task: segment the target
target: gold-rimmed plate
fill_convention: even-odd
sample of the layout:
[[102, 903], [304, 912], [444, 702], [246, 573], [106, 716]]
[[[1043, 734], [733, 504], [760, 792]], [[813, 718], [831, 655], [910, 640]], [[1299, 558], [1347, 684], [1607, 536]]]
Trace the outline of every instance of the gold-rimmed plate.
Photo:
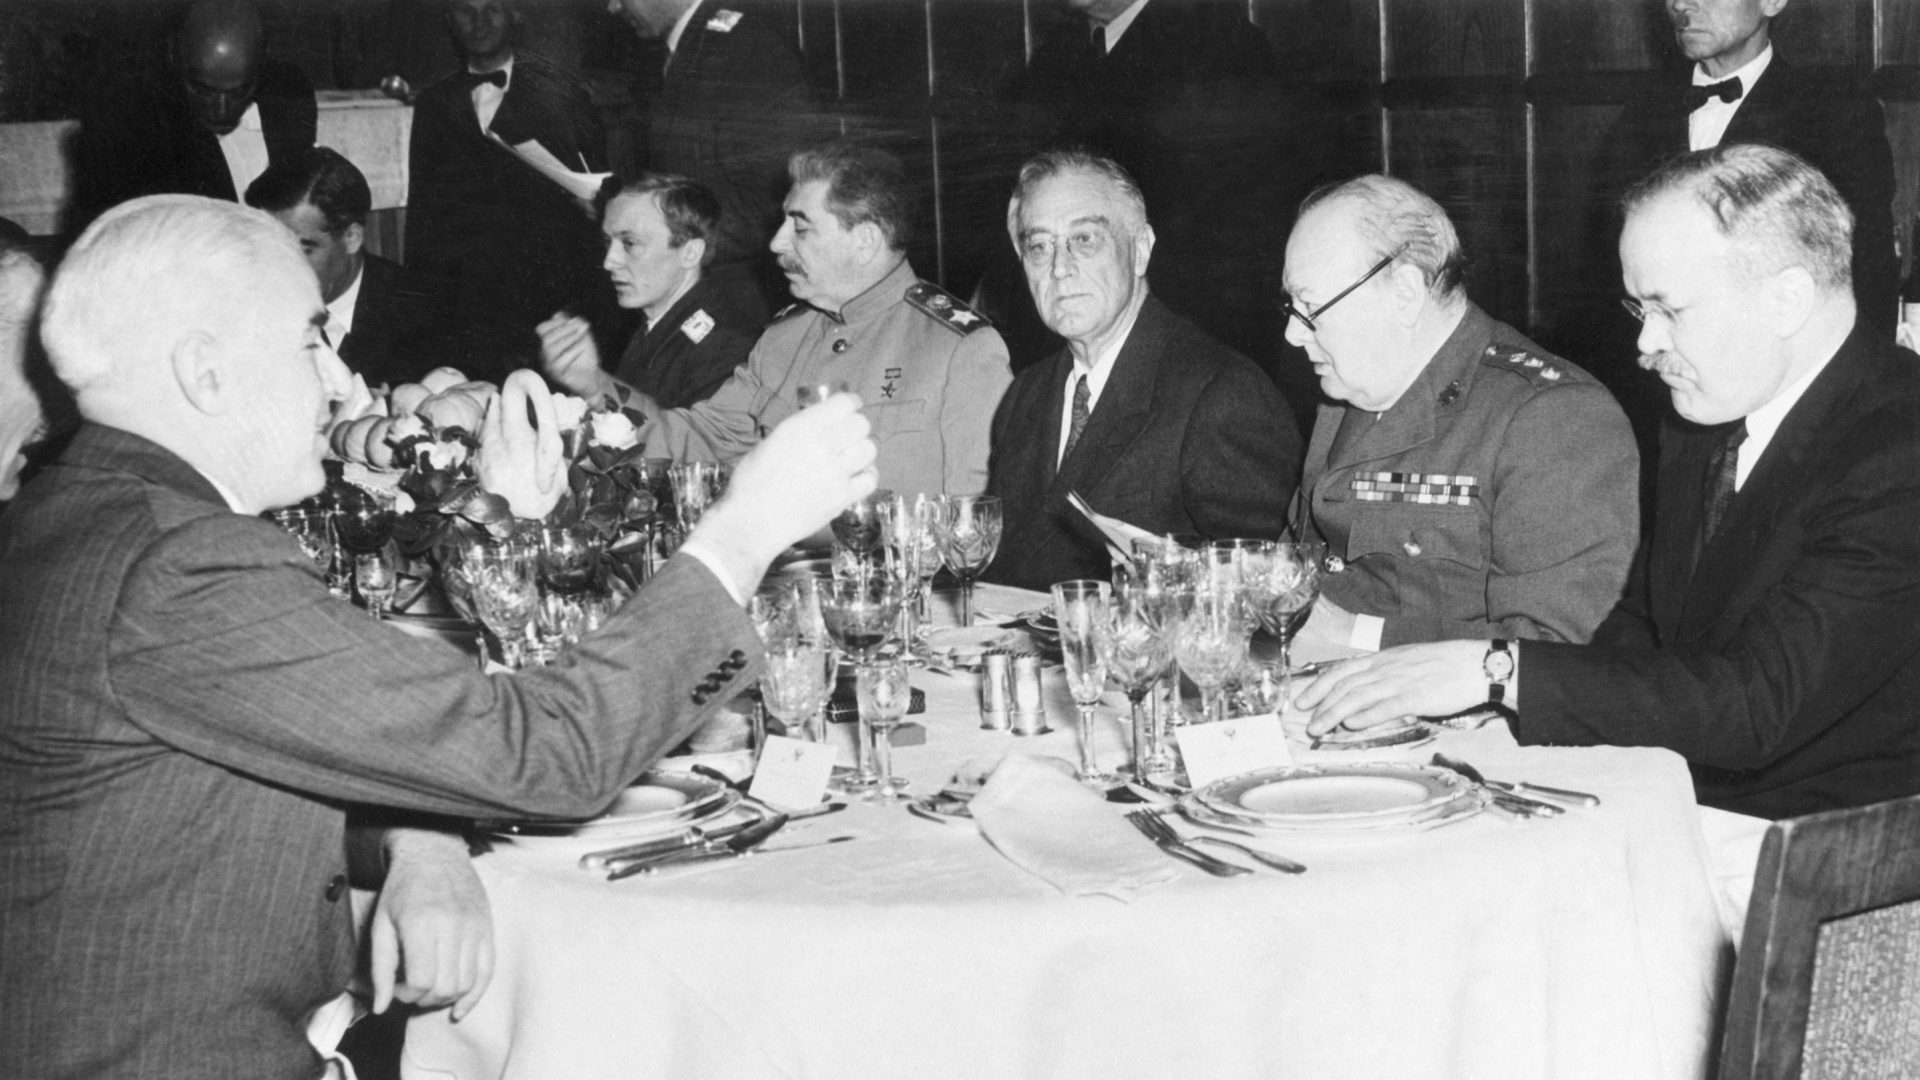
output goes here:
[[581, 842], [602, 843], [646, 840], [724, 815], [738, 803], [739, 792], [712, 779], [689, 773], [651, 771], [621, 793], [604, 813], [589, 819], [550, 821], [498, 821], [485, 824], [487, 829], [526, 846], [576, 846]]
[[1333, 765], [1310, 765], [1264, 769], [1219, 780], [1192, 793], [1193, 802], [1215, 817], [1277, 829], [1364, 829], [1416, 825], [1435, 818], [1451, 818], [1479, 799], [1476, 790], [1456, 773], [1435, 767], [1396, 763], [1357, 763]]

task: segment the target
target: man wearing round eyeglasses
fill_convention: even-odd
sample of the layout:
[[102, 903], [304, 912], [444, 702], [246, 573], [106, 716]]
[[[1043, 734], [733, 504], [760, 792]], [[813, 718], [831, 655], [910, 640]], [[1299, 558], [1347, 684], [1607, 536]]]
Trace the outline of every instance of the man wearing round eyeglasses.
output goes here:
[[1444, 211], [1428, 197], [1398, 179], [1368, 175], [1315, 193], [1305, 202], [1285, 252], [1289, 341], [1305, 349], [1330, 403], [1319, 410], [1291, 520], [1302, 538], [1327, 542], [1336, 571], [1327, 576], [1319, 618], [1357, 647], [1368, 648], [1460, 637], [1586, 641], [1618, 599], [1638, 535], [1637, 454], [1626, 419], [1613, 399], [1593, 378], [1493, 319], [1465, 298], [1458, 238]]
[[[1688, 758], [1701, 804], [1767, 819], [1792, 816], [1920, 793], [1920, 747], [1915, 718], [1920, 699], [1920, 360], [1887, 342], [1856, 307], [1851, 269], [1853, 216], [1836, 188], [1805, 160], [1771, 147], [1741, 145], [1691, 153], [1660, 169], [1628, 194], [1620, 247], [1625, 286], [1641, 316], [1640, 364], [1666, 384], [1675, 412], [1663, 426], [1653, 529], [1625, 598], [1586, 647], [1527, 642], [1503, 665], [1513, 733], [1522, 744], [1665, 746]], [[1342, 664], [1303, 690], [1297, 704], [1315, 710], [1310, 730], [1361, 729], [1408, 714], [1436, 715], [1477, 705], [1490, 694], [1479, 641], [1421, 644]]]
[[1250, 360], [1210, 337], [1150, 294], [1146, 276], [1156, 238], [1138, 185], [1118, 163], [1081, 150], [1042, 153], [1023, 165], [1007, 219], [1040, 318], [1068, 344], [1053, 357], [1018, 374], [995, 415], [988, 491], [1003, 498], [1004, 539], [985, 576], [994, 581], [1043, 591], [1059, 580], [1109, 576], [1107, 539], [1068, 503], [1075, 492], [1097, 511], [1153, 534], [1184, 533], [1219, 538], [1278, 538], [1298, 472], [1300, 440], [1290, 409], [1274, 385]]

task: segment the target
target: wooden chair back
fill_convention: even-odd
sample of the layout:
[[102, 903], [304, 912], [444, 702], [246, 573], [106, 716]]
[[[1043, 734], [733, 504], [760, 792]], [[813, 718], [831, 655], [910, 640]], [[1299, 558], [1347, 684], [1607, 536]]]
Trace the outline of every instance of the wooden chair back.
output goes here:
[[1764, 839], [1730, 994], [1720, 1060], [1719, 1080], [1774, 1080], [1920, 1076], [1920, 795], [1857, 808], [1827, 812], [1776, 822]]

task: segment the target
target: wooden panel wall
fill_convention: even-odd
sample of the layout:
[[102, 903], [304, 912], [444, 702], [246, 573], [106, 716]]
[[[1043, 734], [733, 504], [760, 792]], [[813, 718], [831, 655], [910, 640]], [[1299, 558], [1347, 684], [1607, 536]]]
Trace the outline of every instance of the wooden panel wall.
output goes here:
[[[1656, 66], [1677, 62], [1660, 0], [1248, 0], [1250, 18], [1264, 30], [1285, 72], [1320, 89], [1325, 107], [1346, 121], [1347, 161], [1402, 176], [1436, 196], [1453, 214], [1470, 256], [1469, 289], [1497, 317], [1550, 334], [1571, 280], [1589, 254], [1581, 246], [1591, 155], [1629, 96]], [[1057, 0], [801, 0], [804, 45], [824, 87], [839, 94], [850, 128], [889, 136], [905, 151], [931, 196], [915, 261], [956, 290], [968, 289], [999, 233], [1005, 193], [1021, 149], [1001, 141], [998, 95], [1018, 68], [1029, 40], [1059, 18]], [[1920, 0], [1794, 0], [1775, 24], [1775, 37], [1798, 65], [1845, 69], [1867, 78], [1886, 104], [1900, 187], [1895, 211], [1903, 246], [1920, 197]]]

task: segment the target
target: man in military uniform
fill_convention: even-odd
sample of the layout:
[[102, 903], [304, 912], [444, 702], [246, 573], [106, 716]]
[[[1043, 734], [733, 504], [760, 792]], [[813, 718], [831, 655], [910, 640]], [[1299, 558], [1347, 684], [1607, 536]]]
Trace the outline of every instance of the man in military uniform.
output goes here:
[[911, 191], [899, 159], [874, 147], [842, 141], [798, 152], [790, 160], [784, 223], [771, 245], [799, 303], [782, 312], [760, 338], [743, 366], [711, 398], [687, 408], [668, 410], [642, 393], [628, 403], [647, 417], [644, 434], [649, 455], [731, 463], [798, 407], [802, 387], [848, 388], [862, 397], [879, 449], [879, 486], [900, 493], [977, 493], [986, 486], [990, 427], [994, 411], [1011, 378], [1005, 344], [983, 317], [915, 274], [905, 255]]
[[722, 211], [716, 197], [704, 186], [681, 176], [650, 174], [609, 187], [602, 195], [602, 230], [608, 241], [605, 267], [622, 308], [642, 310], [648, 323], [630, 342], [614, 373], [605, 371], [587, 320], [564, 312], [539, 325], [543, 366], [548, 375], [577, 394], [590, 397], [608, 395], [624, 402], [643, 392], [664, 409], [686, 407], [711, 396], [747, 357], [760, 328], [741, 323], [717, 298], [703, 271], [711, 260]]
[[1584, 371], [1548, 353], [1472, 304], [1463, 293], [1458, 237], [1441, 206], [1406, 183], [1376, 174], [1318, 191], [1304, 203], [1285, 252], [1290, 341], [1305, 348], [1324, 391], [1338, 403], [1319, 409], [1292, 518], [1304, 539], [1327, 541], [1336, 571], [1327, 576], [1321, 618], [1335, 618], [1353, 645], [1366, 648], [1463, 637], [1586, 641], [1619, 598], [1638, 536], [1637, 451], [1624, 414], [1609, 393]]

